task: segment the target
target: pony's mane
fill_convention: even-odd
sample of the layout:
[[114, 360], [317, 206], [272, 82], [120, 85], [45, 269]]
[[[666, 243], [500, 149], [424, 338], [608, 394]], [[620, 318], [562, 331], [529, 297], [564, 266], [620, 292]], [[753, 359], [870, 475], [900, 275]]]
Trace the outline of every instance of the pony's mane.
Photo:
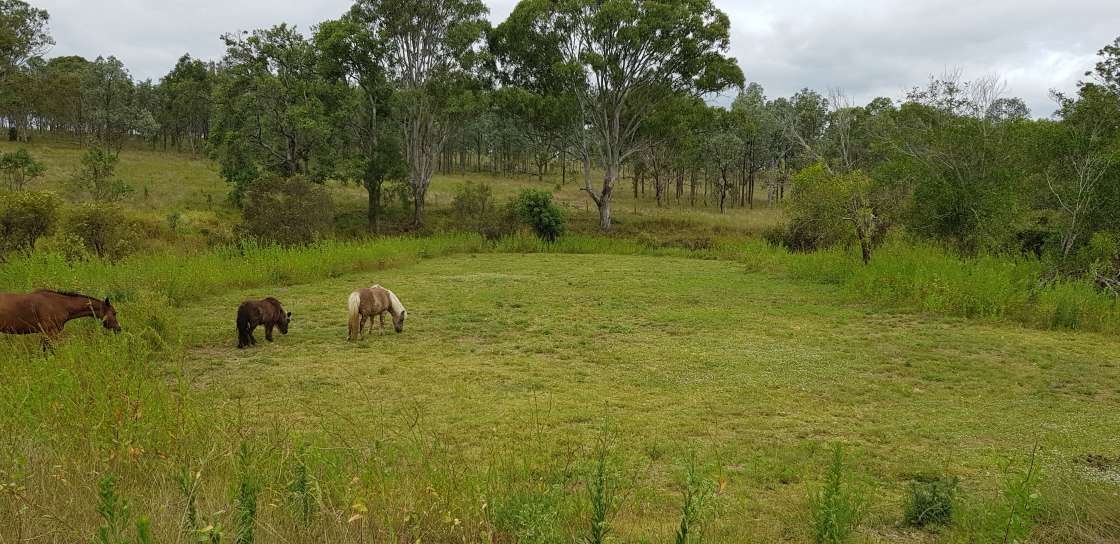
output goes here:
[[391, 291], [386, 289], [387, 293], [388, 293], [393, 310], [399, 314], [403, 314], [407, 311], [396, 295]]
[[388, 294], [393, 311], [399, 314], [406, 312], [405, 308], [396, 295], [390, 290], [385, 288], [379, 284], [375, 284], [370, 287], [370, 289], [384, 289]]

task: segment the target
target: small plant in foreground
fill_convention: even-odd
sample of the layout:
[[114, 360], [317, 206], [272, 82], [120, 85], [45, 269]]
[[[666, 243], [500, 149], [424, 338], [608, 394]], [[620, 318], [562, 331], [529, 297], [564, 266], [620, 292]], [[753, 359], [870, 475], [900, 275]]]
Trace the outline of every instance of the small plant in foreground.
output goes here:
[[615, 507], [615, 496], [617, 489], [609, 468], [609, 450], [604, 442], [599, 443], [595, 466], [586, 484], [591, 510], [589, 533], [585, 540], [589, 544], [603, 544], [610, 530], [610, 517]]
[[1037, 459], [1038, 445], [1032, 450], [1026, 470], [1015, 469], [1009, 465], [1005, 470], [1006, 474], [1003, 492], [1005, 503], [1003, 515], [1004, 523], [1000, 543], [1011, 544], [1026, 542], [1029, 538], [1037, 519], [1039, 508], [1039, 497], [1038, 489], [1041, 479], [1041, 468]]
[[704, 515], [711, 501], [715, 495], [715, 484], [711, 481], [700, 476], [697, 470], [694, 453], [689, 460], [685, 476], [685, 487], [682, 499], [681, 521], [675, 536], [675, 544], [686, 544], [690, 542], [699, 542], [703, 540], [703, 527]]
[[[125, 538], [126, 531], [130, 524], [131, 518], [130, 508], [127, 500], [117, 494], [115, 477], [106, 474], [98, 482], [98, 502], [96, 510], [102, 522], [98, 528], [96, 543], [101, 544], [129, 544], [130, 541]], [[152, 540], [149, 520], [144, 516], [140, 516], [135, 525], [136, 539], [136, 544], [150, 544]]]
[[810, 495], [809, 504], [814, 542], [818, 544], [838, 544], [847, 542], [858, 525], [863, 515], [865, 507], [865, 499], [848, 479], [843, 449], [838, 443], [832, 449], [831, 461], [826, 472], [823, 487]]
[[242, 441], [238, 453], [238, 486], [235, 501], [234, 521], [235, 527], [235, 543], [240, 544], [252, 544], [254, 540], [254, 535], [257, 512], [257, 497], [260, 491], [260, 487], [252, 473], [250, 464], [251, 458], [251, 453], [247, 443]]
[[300, 522], [305, 526], [309, 525], [315, 510], [314, 484], [307, 464], [306, 449], [302, 449], [297, 457], [293, 471], [293, 478], [288, 487], [290, 494], [290, 502]]
[[903, 518], [904, 524], [913, 527], [925, 527], [931, 525], [948, 525], [952, 520], [953, 504], [958, 486], [958, 478], [951, 477], [940, 477], [912, 482], [909, 488], [909, 495]]

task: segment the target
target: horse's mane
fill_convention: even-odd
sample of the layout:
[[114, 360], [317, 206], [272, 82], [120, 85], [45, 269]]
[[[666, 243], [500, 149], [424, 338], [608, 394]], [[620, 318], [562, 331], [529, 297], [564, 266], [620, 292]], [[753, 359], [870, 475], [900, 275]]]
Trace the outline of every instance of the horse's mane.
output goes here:
[[100, 302], [100, 299], [94, 297], [79, 293], [71, 291], [63, 291], [47, 289], [38, 289], [34, 292], [41, 293], [50, 293], [70, 297], [83, 298], [94, 301]]

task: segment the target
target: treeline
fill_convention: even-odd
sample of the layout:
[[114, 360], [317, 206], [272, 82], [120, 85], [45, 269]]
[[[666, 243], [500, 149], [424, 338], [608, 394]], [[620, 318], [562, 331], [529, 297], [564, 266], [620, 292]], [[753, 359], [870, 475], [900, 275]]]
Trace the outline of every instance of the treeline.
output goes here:
[[[111, 57], [88, 61], [74, 57], [41, 59], [48, 45], [47, 14], [16, 0], [3, 0], [3, 15], [17, 30], [4, 54], [3, 118], [16, 138], [35, 130], [66, 133], [114, 150], [129, 138], [159, 146], [204, 150], [217, 161], [237, 200], [254, 181], [269, 177], [354, 180], [369, 191], [369, 227], [376, 228], [384, 183], [393, 179], [405, 188], [417, 226], [423, 221], [427, 188], [436, 171], [482, 171], [556, 176], [579, 184], [598, 207], [600, 227], [610, 229], [612, 197], [617, 190], [650, 191], [659, 204], [746, 206], [788, 198], [789, 226], [772, 238], [798, 250], [856, 243], [867, 260], [892, 228], [941, 241], [964, 252], [1024, 251], [1052, 258], [1066, 268], [1115, 267], [1120, 195], [1120, 40], [1106, 47], [1073, 95], [1055, 94], [1055, 114], [1035, 119], [1022, 100], [1005, 96], [997, 78], [967, 81], [955, 74], [935, 78], [898, 99], [878, 98], [858, 106], [837, 90], [825, 95], [807, 88], [789, 97], [770, 98], [729, 56], [729, 19], [708, 0], [677, 2], [523, 0], [502, 24], [490, 26], [481, 0], [359, 0], [337, 19], [322, 22], [306, 35], [289, 25], [223, 35], [226, 53], [219, 62], [207, 63], [185, 56], [160, 82], [134, 82], [120, 62]], [[730, 107], [713, 106], [706, 99], [729, 90], [738, 93]]]

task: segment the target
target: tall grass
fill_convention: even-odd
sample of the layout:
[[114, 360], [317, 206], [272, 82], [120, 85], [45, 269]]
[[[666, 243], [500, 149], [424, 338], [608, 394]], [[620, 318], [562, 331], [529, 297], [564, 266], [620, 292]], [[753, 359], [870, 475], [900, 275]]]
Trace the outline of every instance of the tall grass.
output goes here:
[[851, 300], [889, 307], [970, 318], [1011, 320], [1035, 328], [1062, 328], [1095, 331], [1114, 331], [1120, 328], [1120, 302], [1095, 288], [1090, 281], [1074, 279], [1044, 280], [1046, 269], [1039, 261], [1023, 257], [984, 255], [965, 259], [933, 244], [893, 241], [878, 251], [870, 264], [865, 266], [851, 253], [842, 249], [784, 256], [783, 260], [789, 275], [795, 279], [835, 285]]

